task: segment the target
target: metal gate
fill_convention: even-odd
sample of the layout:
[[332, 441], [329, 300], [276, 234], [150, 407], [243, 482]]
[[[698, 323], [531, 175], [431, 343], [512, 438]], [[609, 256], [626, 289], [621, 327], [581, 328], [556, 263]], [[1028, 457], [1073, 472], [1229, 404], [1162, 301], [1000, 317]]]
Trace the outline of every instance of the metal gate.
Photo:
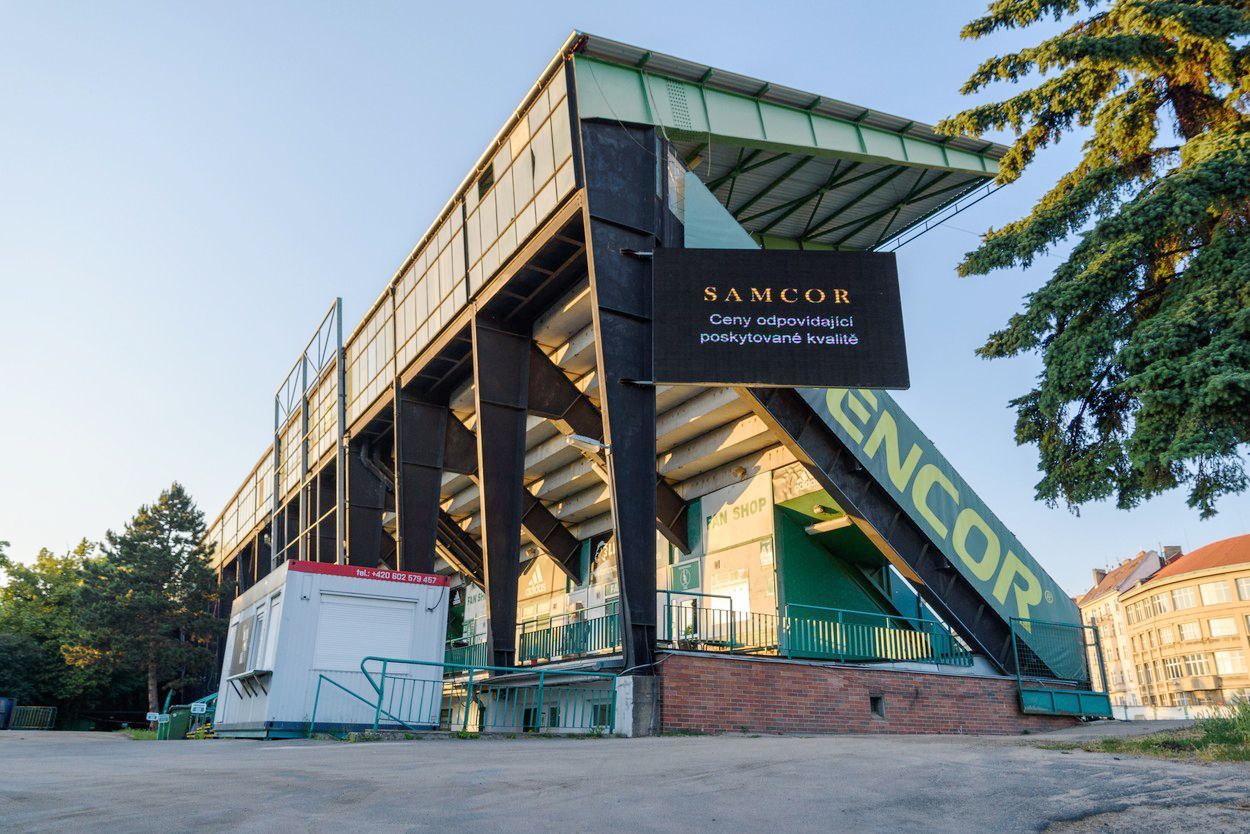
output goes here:
[[1012, 647], [1021, 707], [1024, 713], [1097, 717], [1113, 717], [1105, 683], [1105, 670], [1097, 627], [1030, 619], [1011, 618]]

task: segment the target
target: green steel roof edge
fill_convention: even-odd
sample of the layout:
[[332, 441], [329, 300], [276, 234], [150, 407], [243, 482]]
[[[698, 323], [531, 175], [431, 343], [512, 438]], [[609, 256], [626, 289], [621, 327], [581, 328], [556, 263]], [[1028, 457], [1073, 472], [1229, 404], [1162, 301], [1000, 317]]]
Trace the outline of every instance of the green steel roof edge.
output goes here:
[[880, 120], [842, 118], [812, 107], [806, 109], [775, 101], [651, 71], [648, 67], [633, 67], [581, 53], [574, 55], [579, 117], [655, 125], [686, 141], [703, 139], [774, 150], [976, 174], [988, 179], [998, 174], [998, 160], [1007, 149], [993, 143], [981, 143], [980, 150], [967, 150], [968, 140], [939, 139], [932, 129], [911, 121], [895, 129]]

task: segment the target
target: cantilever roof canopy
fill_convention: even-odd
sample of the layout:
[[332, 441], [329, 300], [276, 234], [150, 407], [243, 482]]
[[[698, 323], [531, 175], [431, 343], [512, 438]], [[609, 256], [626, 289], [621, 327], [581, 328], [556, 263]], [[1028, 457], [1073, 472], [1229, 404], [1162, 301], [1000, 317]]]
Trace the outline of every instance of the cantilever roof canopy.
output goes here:
[[656, 125], [672, 143], [685, 166], [696, 173], [746, 230], [767, 248], [873, 249], [884, 245], [954, 203], [987, 194], [1006, 147], [982, 140], [942, 136], [924, 124], [588, 34], [574, 34], [569, 47], [576, 62], [579, 117]]
[[[966, 138], [941, 136], [920, 123], [576, 31], [568, 37], [346, 339], [342, 393], [336, 375], [319, 373], [315, 380], [317, 466], [334, 446], [332, 408], [337, 397], [347, 397], [346, 431], [383, 413], [396, 370], [402, 384], [444, 385], [463, 377], [469, 365], [468, 307], [509, 298], [534, 310], [542, 309], [585, 275], [580, 210], [572, 198], [576, 188], [576, 132], [554, 128], [574, 106], [577, 118], [653, 125], [674, 147], [672, 161], [695, 174], [765, 248], [890, 249], [988, 192], [1005, 147]], [[265, 524], [273, 509], [275, 486], [282, 502], [299, 493], [298, 454], [276, 459], [272, 446], [254, 467], [210, 528], [222, 556], [234, 553]], [[530, 148], [532, 174], [541, 148], [547, 184], [524, 195], [502, 182], [523, 149]], [[291, 411], [278, 446], [291, 450], [310, 440]], [[570, 62], [575, 88], [568, 89]]]

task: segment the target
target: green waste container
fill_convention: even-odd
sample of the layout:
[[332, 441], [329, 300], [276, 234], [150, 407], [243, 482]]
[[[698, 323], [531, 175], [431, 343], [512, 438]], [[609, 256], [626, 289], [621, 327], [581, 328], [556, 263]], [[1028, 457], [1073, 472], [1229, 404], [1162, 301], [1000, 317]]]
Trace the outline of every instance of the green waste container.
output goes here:
[[191, 715], [189, 706], [176, 706], [169, 711], [169, 721], [157, 725], [157, 740], [164, 740], [185, 739], [189, 728]]

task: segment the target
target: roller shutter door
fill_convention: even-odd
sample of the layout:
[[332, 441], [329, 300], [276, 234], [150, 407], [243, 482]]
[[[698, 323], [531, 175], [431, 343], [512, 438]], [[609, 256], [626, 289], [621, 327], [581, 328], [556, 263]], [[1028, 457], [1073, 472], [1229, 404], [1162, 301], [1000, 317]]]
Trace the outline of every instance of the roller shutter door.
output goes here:
[[362, 658], [368, 656], [410, 658], [418, 603], [411, 601], [372, 599], [332, 594], [322, 594], [318, 614], [316, 648], [313, 665], [315, 669], [348, 671], [359, 669]]

